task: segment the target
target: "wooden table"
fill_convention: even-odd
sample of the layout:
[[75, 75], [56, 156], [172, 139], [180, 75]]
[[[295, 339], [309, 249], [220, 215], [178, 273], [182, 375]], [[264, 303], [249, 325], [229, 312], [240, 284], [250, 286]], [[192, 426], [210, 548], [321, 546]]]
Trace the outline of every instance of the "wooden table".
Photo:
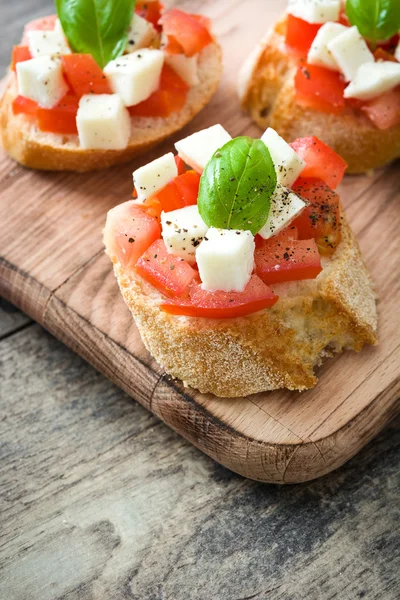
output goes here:
[[[399, 509], [399, 421], [395, 422], [345, 466], [322, 479], [306, 484], [282, 487], [259, 484], [244, 479], [224, 469], [182, 439], [25, 316], [3, 302], [0, 306], [1, 501], [0, 598], [7, 600], [244, 600], [268, 598], [282, 600], [374, 599], [397, 600], [400, 594]], [[0, 69], [5, 70], [11, 44], [17, 42], [24, 22], [52, 10], [50, 1], [38, 0], [2, 4], [0, 16], [4, 34], [0, 37]], [[199, 11], [202, 3], [191, 2]]]

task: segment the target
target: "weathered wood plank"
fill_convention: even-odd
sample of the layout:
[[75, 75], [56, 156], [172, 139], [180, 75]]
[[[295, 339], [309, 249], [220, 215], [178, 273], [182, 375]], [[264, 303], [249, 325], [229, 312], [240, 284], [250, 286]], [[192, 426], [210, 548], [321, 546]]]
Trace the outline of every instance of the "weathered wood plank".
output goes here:
[[1, 380], [0, 469], [1, 490], [0, 597], [10, 600], [129, 600], [243, 600], [247, 598], [283, 600], [337, 600], [363, 598], [370, 600], [397, 600], [400, 583], [398, 565], [400, 555], [398, 537], [400, 479], [399, 474], [400, 444], [399, 421], [388, 428], [344, 467], [317, 481], [289, 487], [270, 486], [247, 481], [222, 468], [187, 443], [36, 325], [0, 343]]

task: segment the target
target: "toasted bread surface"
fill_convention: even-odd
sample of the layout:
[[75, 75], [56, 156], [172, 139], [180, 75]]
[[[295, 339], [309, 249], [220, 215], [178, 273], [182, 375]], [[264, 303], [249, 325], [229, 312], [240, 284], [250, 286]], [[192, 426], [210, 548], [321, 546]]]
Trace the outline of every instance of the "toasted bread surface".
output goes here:
[[182, 128], [208, 103], [216, 90], [222, 74], [222, 61], [221, 50], [218, 44], [213, 43], [203, 49], [199, 56], [199, 75], [200, 83], [189, 90], [187, 101], [183, 109], [167, 118], [132, 117], [132, 134], [127, 148], [120, 150], [87, 150], [80, 148], [77, 135], [59, 135], [41, 132], [37, 127], [34, 120], [24, 115], [13, 115], [12, 102], [17, 95], [16, 78], [13, 73], [9, 73], [9, 81], [0, 106], [0, 134], [3, 147], [16, 161], [28, 167], [37, 169], [75, 171], [82, 172], [103, 169], [130, 160], [160, 143], [166, 138]]
[[271, 286], [279, 296], [277, 304], [273, 307], [245, 317], [223, 320], [168, 315], [160, 309], [161, 296], [133, 271], [123, 269], [114, 256], [110, 256], [123, 297], [135, 320], [147, 349], [169, 374], [204, 393], [210, 392], [221, 397], [238, 397], [264, 391], [285, 388], [292, 390], [303, 390], [313, 387], [318, 382], [313, 370], [327, 355], [347, 349], [360, 351], [364, 344], [376, 344], [377, 318], [374, 290], [369, 274], [363, 262], [358, 244], [347, 222], [343, 220], [342, 241], [331, 259], [325, 261], [324, 269], [315, 280], [284, 283]]
[[400, 156], [400, 124], [385, 130], [377, 129], [363, 113], [348, 106], [341, 114], [330, 114], [303, 107], [297, 103], [294, 82], [294, 78], [299, 60], [285, 45], [286, 16], [281, 19], [253, 51], [243, 66], [238, 83], [238, 90], [243, 109], [249, 112], [254, 120], [263, 128], [272, 127], [289, 142], [299, 137], [314, 135], [320, 138], [348, 162], [348, 173], [362, 173], [389, 163]]

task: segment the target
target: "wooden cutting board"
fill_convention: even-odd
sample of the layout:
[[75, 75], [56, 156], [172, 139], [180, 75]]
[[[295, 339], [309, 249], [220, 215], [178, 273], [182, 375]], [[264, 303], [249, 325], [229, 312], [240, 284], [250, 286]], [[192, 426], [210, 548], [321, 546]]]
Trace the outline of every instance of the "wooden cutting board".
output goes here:
[[235, 93], [235, 81], [240, 63], [286, 5], [286, 1], [247, 0], [212, 0], [200, 3], [194, 1], [181, 3], [186, 10], [202, 11], [213, 19], [216, 32], [224, 48], [225, 72], [220, 88], [210, 105], [186, 128], [153, 152], [130, 164], [106, 171], [84, 175], [61, 173], [34, 172], [19, 166], [1, 152], [0, 157], [0, 294], [19, 307], [82, 356], [134, 398], [215, 460], [246, 477], [269, 482], [290, 483], [305, 481], [325, 474], [343, 464], [373, 438], [399, 409], [399, 304], [399, 248], [400, 212], [399, 163], [368, 176], [346, 177], [340, 189], [350, 222], [358, 236], [367, 263], [373, 274], [379, 297], [379, 347], [365, 349], [359, 354], [349, 352], [328, 361], [319, 369], [320, 382], [315, 389], [304, 393], [280, 391], [234, 400], [227, 400], [199, 394], [168, 378], [144, 348], [130, 314], [121, 297], [109, 261], [103, 252], [101, 232], [107, 210], [130, 197], [132, 186], [131, 173], [135, 168], [172, 149], [173, 141], [219, 121], [233, 136], [246, 134], [259, 136], [260, 132], [241, 111]]

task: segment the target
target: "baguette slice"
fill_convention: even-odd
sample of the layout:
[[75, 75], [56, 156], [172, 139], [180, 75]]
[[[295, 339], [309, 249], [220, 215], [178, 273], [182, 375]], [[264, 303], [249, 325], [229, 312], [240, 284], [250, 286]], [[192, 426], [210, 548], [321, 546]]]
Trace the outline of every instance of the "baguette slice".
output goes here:
[[325, 357], [346, 349], [360, 351], [364, 344], [376, 344], [377, 318], [374, 289], [369, 274], [364, 264], [357, 241], [344, 217], [341, 242], [331, 259], [324, 260], [324, 269], [315, 280], [283, 283], [270, 287], [281, 297], [273, 307], [245, 317], [223, 320], [168, 315], [159, 308], [161, 296], [132, 270], [125, 270], [109, 252], [122, 295], [134, 318], [146, 347], [167, 373], [204, 393], [210, 392], [221, 397], [238, 397], [274, 389], [304, 390], [312, 387], [318, 382], [313, 370]]
[[348, 162], [347, 173], [360, 173], [383, 166], [400, 156], [400, 124], [385, 130], [378, 130], [364, 114], [348, 106], [340, 115], [324, 113], [300, 106], [297, 102], [294, 84], [294, 79], [299, 59], [285, 47], [286, 16], [281, 19], [253, 51], [243, 66], [238, 80], [238, 91], [243, 109], [249, 112], [252, 118], [263, 128], [272, 127], [288, 142], [312, 134], [320, 138]]
[[60, 135], [41, 132], [32, 120], [23, 115], [14, 115], [12, 111], [12, 102], [17, 95], [16, 78], [13, 72], [9, 74], [9, 81], [0, 105], [0, 134], [3, 147], [7, 153], [20, 163], [30, 168], [61, 171], [75, 171], [82, 172], [103, 169], [132, 159], [160, 143], [166, 138], [182, 128], [194, 118], [208, 103], [218, 87], [222, 72], [222, 54], [218, 43], [212, 43], [199, 53], [199, 67], [198, 71], [200, 82], [189, 90], [186, 104], [181, 111], [166, 118], [156, 117], [157, 118], [132, 117], [132, 134], [128, 147], [122, 150], [87, 150], [80, 148], [77, 135]]

